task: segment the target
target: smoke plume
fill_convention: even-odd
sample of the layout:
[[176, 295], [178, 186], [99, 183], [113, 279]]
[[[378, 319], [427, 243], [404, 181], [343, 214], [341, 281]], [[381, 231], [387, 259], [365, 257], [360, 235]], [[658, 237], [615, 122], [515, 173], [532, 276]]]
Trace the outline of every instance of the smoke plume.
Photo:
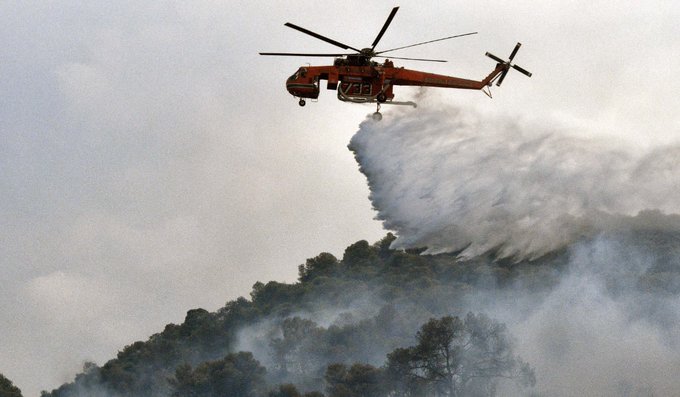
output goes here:
[[470, 109], [429, 104], [425, 109], [390, 113], [380, 122], [365, 120], [349, 145], [368, 180], [371, 192], [370, 198], [385, 228], [399, 235], [392, 248], [427, 247], [427, 253], [458, 252], [465, 258], [491, 252], [500, 258], [532, 259], [567, 246], [585, 236], [592, 236], [602, 231], [659, 226], [658, 221], [663, 218], [663, 227], [680, 231], [680, 219], [658, 214], [680, 212], [680, 197], [676, 193], [680, 187], [680, 145], [642, 151], [608, 139], [578, 138], [553, 122], [522, 121], [500, 116], [485, 117]]

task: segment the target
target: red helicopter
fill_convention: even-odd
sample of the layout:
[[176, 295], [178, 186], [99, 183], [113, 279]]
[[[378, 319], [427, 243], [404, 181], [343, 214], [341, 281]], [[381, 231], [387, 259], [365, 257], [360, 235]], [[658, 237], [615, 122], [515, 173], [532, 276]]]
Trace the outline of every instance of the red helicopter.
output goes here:
[[[394, 7], [380, 31], [370, 47], [358, 49], [326, 37], [291, 23], [285, 23], [286, 26], [343, 49], [356, 51], [352, 53], [283, 53], [261, 52], [260, 55], [279, 56], [335, 57], [333, 65], [325, 66], [301, 66], [286, 82], [286, 88], [295, 97], [299, 97], [299, 106], [305, 106], [306, 102], [305, 98], [317, 99], [320, 92], [320, 80], [327, 80], [327, 89], [337, 90], [338, 100], [357, 103], [377, 103], [377, 110], [373, 116], [377, 121], [382, 118], [380, 111], [381, 104], [409, 105], [416, 107], [415, 102], [394, 102], [393, 86], [397, 85], [406, 86], [422, 86], [480, 90], [492, 85], [494, 81], [500, 86], [511, 67], [529, 77], [533, 74], [522, 68], [511, 63], [520, 47], [520, 42], [516, 45], [507, 61], [487, 52], [486, 55], [497, 62], [495, 69], [481, 81], [471, 80], [396, 67], [384, 54], [389, 52], [454, 38], [476, 34], [477, 32], [461, 34], [400, 47], [379, 51], [374, 50], [400, 7]], [[389, 57], [393, 59], [438, 62], [447, 62], [444, 60], [415, 58]], [[387, 59], [382, 64], [372, 61], [375, 57]], [[489, 96], [490, 92], [484, 91]]]

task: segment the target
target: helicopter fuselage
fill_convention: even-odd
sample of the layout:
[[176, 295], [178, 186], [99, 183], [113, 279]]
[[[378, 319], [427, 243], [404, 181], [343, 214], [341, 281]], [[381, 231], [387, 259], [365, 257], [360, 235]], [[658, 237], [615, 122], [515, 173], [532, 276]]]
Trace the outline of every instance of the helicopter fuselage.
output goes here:
[[321, 80], [327, 80], [326, 88], [330, 90], [337, 90], [339, 100], [355, 102], [367, 102], [374, 101], [381, 102], [392, 101], [394, 97], [393, 86], [416, 86], [453, 88], [479, 90], [490, 84], [493, 79], [508, 67], [504, 64], [498, 64], [494, 70], [484, 79], [479, 81], [395, 67], [391, 61], [387, 60], [382, 64], [368, 61], [364, 64], [360, 61], [350, 59], [340, 58], [335, 61], [334, 65], [324, 66], [301, 66], [286, 82], [286, 88], [294, 97], [317, 99], [320, 93]]

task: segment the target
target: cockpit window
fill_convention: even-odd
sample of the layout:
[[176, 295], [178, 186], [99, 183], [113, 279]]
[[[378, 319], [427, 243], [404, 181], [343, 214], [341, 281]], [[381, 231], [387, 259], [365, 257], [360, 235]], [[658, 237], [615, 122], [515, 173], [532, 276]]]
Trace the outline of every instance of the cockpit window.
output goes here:
[[296, 80], [300, 78], [301, 77], [306, 77], [307, 73], [307, 68], [301, 67], [291, 76], [290, 76], [288, 80]]

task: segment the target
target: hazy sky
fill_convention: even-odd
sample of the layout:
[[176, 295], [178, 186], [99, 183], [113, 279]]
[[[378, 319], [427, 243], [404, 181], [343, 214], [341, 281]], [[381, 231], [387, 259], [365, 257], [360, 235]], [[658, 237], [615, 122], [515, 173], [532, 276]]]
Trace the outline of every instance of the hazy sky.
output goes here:
[[[202, 307], [213, 310], [248, 291], [256, 280], [294, 281], [299, 263], [325, 250], [340, 256], [344, 247], [358, 239], [378, 240], [384, 233], [370, 205], [366, 183], [346, 145], [371, 107], [338, 102], [333, 91], [322, 91], [319, 102], [300, 108], [284, 87], [285, 78], [303, 63], [323, 64], [330, 59], [259, 57], [258, 51], [336, 51], [334, 47], [282, 26], [289, 21], [359, 48], [370, 45], [393, 6], [402, 6], [378, 48], [389, 48], [476, 30], [478, 35], [401, 51], [393, 55], [449, 59], [447, 64], [399, 63], [407, 67], [480, 79], [493, 69], [494, 62], [483, 56], [486, 50], [505, 58], [518, 40], [524, 44], [515, 61], [535, 74], [531, 79], [513, 72], [491, 100], [477, 92], [436, 90], [442, 101], [474, 107], [483, 113], [512, 115], [523, 119], [558, 120], [581, 135], [596, 134], [646, 147], [675, 140], [680, 132], [678, 71], [680, 67], [680, 3], [669, 1], [628, 2], [612, 1], [460, 1], [425, 5], [420, 1], [383, 2], [149, 1], [32, 2], [12, 1], [0, 2], [0, 281], [0, 372], [11, 379], [30, 397], [71, 380], [86, 359], [102, 364], [124, 346], [160, 331], [167, 322], [181, 322], [187, 309]], [[397, 100], [412, 100], [416, 91], [396, 88]]]

